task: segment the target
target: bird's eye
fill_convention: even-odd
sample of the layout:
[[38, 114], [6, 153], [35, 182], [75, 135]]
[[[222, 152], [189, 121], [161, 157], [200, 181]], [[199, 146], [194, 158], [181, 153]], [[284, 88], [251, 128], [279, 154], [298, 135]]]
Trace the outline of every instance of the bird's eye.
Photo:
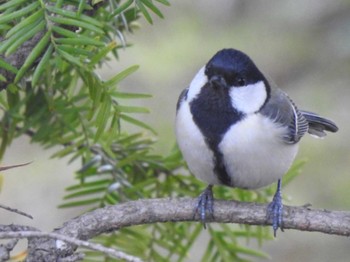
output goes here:
[[235, 86], [242, 86], [246, 85], [246, 80], [244, 78], [240, 77], [238, 78], [237, 78], [235, 82]]

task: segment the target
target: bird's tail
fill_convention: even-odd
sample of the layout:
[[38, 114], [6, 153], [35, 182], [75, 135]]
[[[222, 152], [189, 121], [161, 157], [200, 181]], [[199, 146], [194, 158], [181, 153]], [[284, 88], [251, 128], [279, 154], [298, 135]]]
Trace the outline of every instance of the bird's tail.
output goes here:
[[325, 131], [333, 132], [337, 132], [338, 128], [335, 123], [328, 119], [322, 117], [312, 112], [306, 111], [301, 111], [302, 115], [305, 117], [309, 124], [309, 126], [308, 133], [317, 137], [322, 137], [326, 136], [326, 132]]

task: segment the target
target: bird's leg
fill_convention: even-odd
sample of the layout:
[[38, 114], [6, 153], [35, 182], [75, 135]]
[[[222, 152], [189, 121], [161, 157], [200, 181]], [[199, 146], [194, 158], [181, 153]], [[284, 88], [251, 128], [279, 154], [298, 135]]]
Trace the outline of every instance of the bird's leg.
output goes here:
[[201, 221], [203, 224], [204, 228], [206, 228], [206, 215], [207, 211], [208, 213], [211, 217], [214, 217], [213, 204], [214, 197], [213, 196], [212, 188], [213, 186], [212, 185], [208, 185], [208, 187], [199, 195], [197, 204], [195, 208], [194, 214], [194, 218], [198, 212]]
[[281, 192], [281, 179], [279, 179], [277, 185], [277, 189], [272, 201], [268, 206], [267, 211], [267, 216], [268, 220], [272, 220], [272, 226], [274, 231], [274, 235], [276, 238], [276, 233], [279, 227], [283, 232], [283, 227], [282, 222], [283, 224], [283, 217], [282, 219], [283, 213], [283, 208]]

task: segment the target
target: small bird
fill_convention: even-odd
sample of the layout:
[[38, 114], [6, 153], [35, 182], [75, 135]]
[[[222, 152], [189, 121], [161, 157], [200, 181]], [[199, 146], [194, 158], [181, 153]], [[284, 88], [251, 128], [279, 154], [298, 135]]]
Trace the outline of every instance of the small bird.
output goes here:
[[243, 52], [233, 49], [223, 49], [215, 54], [204, 67], [200, 69], [192, 81], [189, 87], [182, 91], [177, 104], [176, 123], [176, 135], [178, 144], [191, 172], [199, 179], [209, 184], [198, 198], [195, 215], [197, 211], [205, 227], [207, 211], [213, 217], [213, 196], [212, 189], [213, 185], [223, 185], [236, 188], [249, 189], [255, 189], [263, 187], [277, 181], [277, 189], [272, 201], [267, 207], [267, 218], [272, 220], [274, 236], [279, 227], [283, 232], [283, 223], [282, 219], [283, 209], [281, 193], [281, 178], [287, 172], [296, 156], [298, 149], [298, 142], [307, 132], [317, 137], [322, 137], [326, 135], [325, 131], [335, 132], [339, 129], [333, 122], [314, 113], [307, 111], [299, 110], [287, 94], [272, 85], [249, 57]]

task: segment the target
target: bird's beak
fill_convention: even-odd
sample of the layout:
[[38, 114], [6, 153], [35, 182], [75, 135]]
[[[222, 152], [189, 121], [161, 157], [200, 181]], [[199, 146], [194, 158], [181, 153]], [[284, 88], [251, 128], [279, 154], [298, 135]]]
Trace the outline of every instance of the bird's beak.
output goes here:
[[209, 80], [209, 82], [213, 87], [218, 88], [223, 88], [227, 87], [227, 84], [225, 80], [222, 76], [218, 75], [214, 75], [216, 76], [212, 76]]

